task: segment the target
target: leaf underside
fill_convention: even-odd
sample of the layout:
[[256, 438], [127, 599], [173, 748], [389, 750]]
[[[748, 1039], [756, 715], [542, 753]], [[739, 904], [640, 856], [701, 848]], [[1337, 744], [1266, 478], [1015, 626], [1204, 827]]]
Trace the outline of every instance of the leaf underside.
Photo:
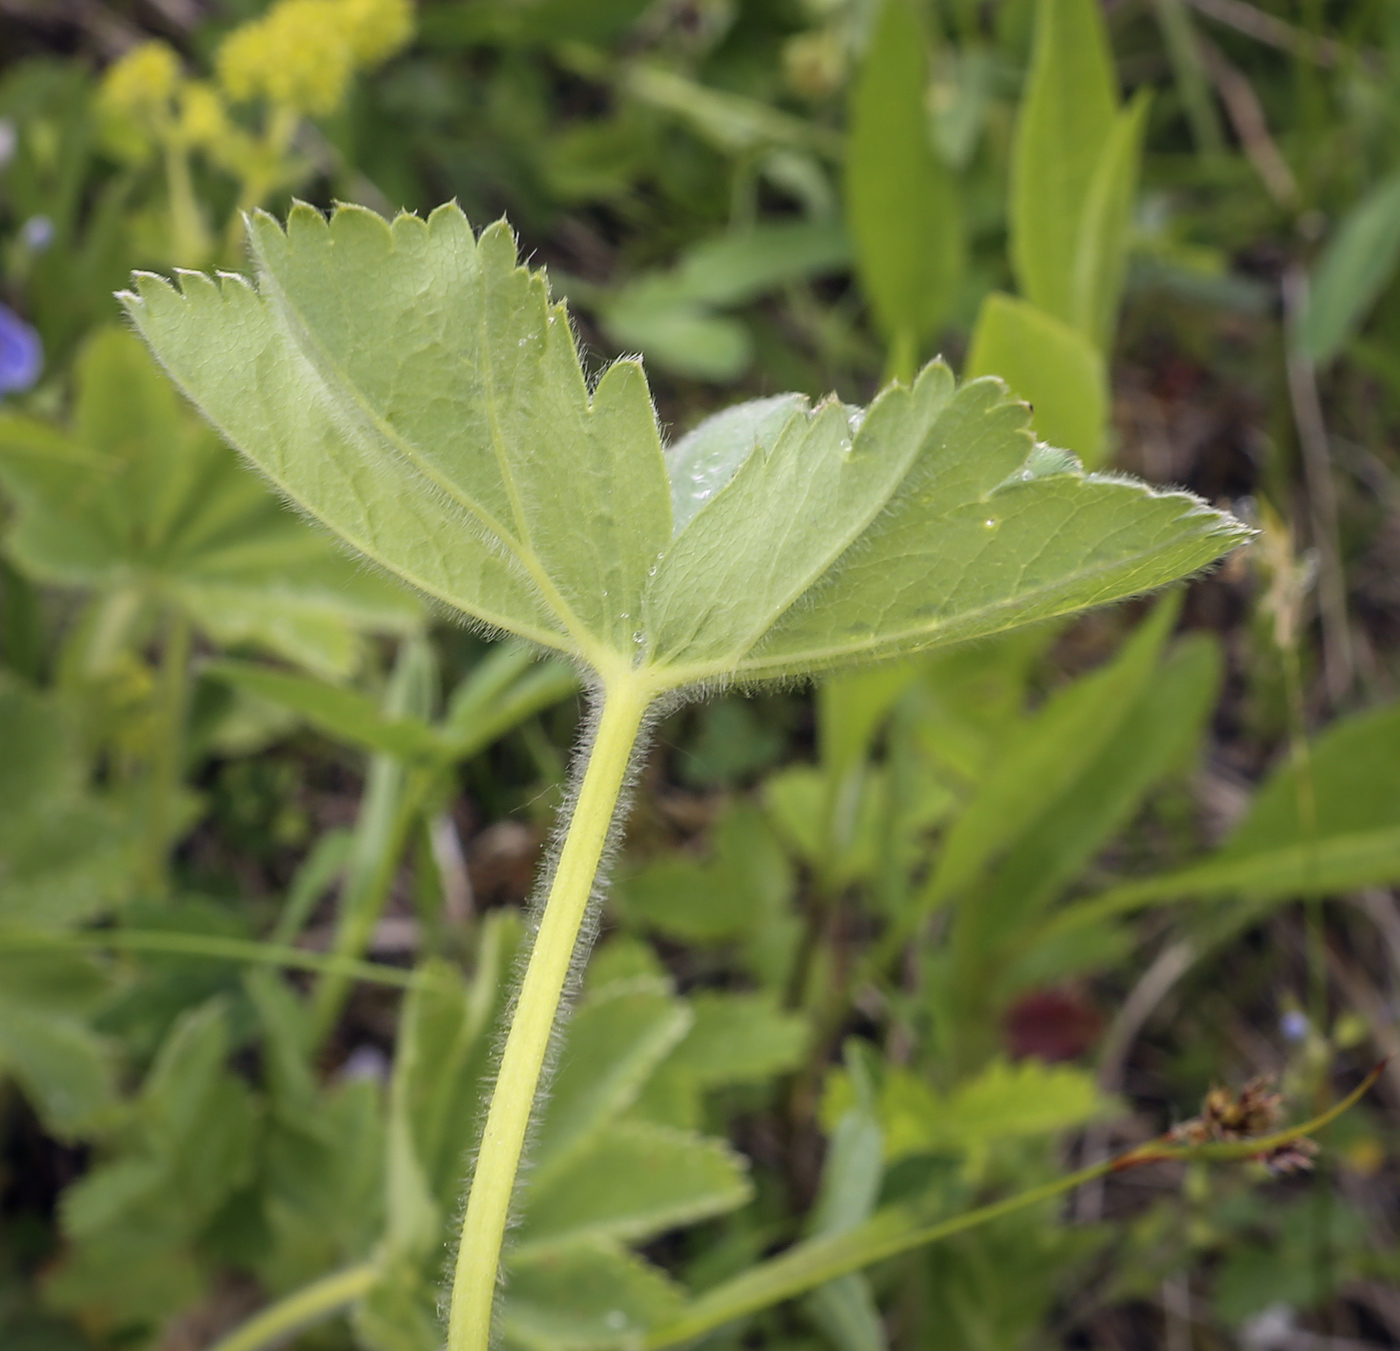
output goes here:
[[891, 386], [863, 413], [829, 399], [813, 409], [796, 396], [725, 413], [666, 455], [643, 373], [635, 360], [616, 361], [589, 388], [565, 310], [550, 300], [544, 275], [518, 265], [514, 240], [502, 221], [475, 237], [456, 205], [387, 223], [365, 208], [340, 207], [330, 219], [299, 204], [284, 229], [263, 213], [250, 222], [259, 280], [182, 272], [179, 286], [143, 273], [123, 302], [171, 375], [220, 430], [296, 504], [399, 579], [474, 619], [584, 660], [606, 677], [639, 668], [657, 690], [726, 679], [758, 681], [965, 640], [1148, 590], [1207, 565], [1247, 537], [1243, 526], [1188, 495], [1081, 472], [1069, 457], [1036, 455], [1026, 409], [992, 379], [957, 387], [941, 362], [926, 367], [911, 388]]

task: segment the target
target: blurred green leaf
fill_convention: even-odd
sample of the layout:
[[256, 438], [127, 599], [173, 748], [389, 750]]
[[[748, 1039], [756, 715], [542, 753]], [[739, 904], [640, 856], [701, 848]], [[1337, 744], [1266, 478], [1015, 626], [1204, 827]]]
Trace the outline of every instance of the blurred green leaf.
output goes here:
[[78, 723], [54, 696], [42, 694], [0, 672], [0, 839], [0, 921], [52, 930], [92, 916], [128, 897], [132, 873], [132, 839], [128, 822], [116, 806], [85, 790], [83, 761], [78, 752]]
[[738, 154], [771, 147], [813, 151], [831, 159], [840, 159], [840, 139], [832, 130], [739, 94], [708, 87], [655, 63], [636, 61], [623, 64], [618, 75], [618, 87], [624, 95], [685, 121], [701, 137], [723, 152]]
[[[921, 1153], [953, 1152], [980, 1160], [990, 1146], [1009, 1140], [1048, 1135], [1080, 1126], [1102, 1112], [1107, 1104], [1091, 1073], [1070, 1066], [1050, 1066], [1033, 1058], [1011, 1063], [997, 1058], [945, 1095], [910, 1070], [886, 1065], [879, 1095], [879, 1115], [887, 1164]], [[822, 1110], [827, 1121], [844, 1113], [856, 1098], [848, 1075], [843, 1070], [831, 1076]]]
[[714, 313], [692, 302], [677, 299], [664, 283], [655, 287], [639, 284], [619, 294], [599, 314], [609, 338], [621, 349], [640, 351], [664, 367], [682, 376], [719, 383], [735, 381], [751, 363], [752, 347], [748, 331], [739, 319]]
[[15, 997], [8, 990], [0, 991], [0, 1072], [16, 1080], [48, 1129], [61, 1139], [74, 1139], [94, 1127], [115, 1098], [113, 1047], [94, 1032], [83, 1018]]
[[20, 506], [7, 540], [10, 553], [27, 572], [47, 582], [107, 589], [136, 585], [179, 605], [216, 641], [226, 644], [253, 642], [318, 671], [342, 675], [357, 661], [358, 634], [366, 630], [409, 631], [416, 623], [416, 606], [394, 585], [357, 568], [277, 501], [198, 420], [180, 407], [167, 381], [132, 334], [108, 329], [91, 338], [77, 364], [78, 394], [70, 433], [14, 413], [0, 418], [0, 479]]
[[1185, 637], [1157, 663], [1121, 713], [1111, 695], [1103, 695], [1103, 716], [1114, 721], [1113, 732], [1055, 798], [1048, 795], [1038, 818], [1018, 836], [988, 875], [985, 887], [957, 914], [954, 942], [984, 954], [989, 948], [1015, 949], [1017, 938], [1132, 818], [1151, 789], [1172, 770], [1181, 766], [1199, 745], [1203, 727], [1218, 697], [1222, 665], [1219, 646], [1206, 634]]
[[532, 1177], [542, 1186], [553, 1170], [564, 1166], [635, 1099], [646, 1079], [692, 1025], [691, 1012], [659, 981], [644, 979], [604, 986], [583, 1003], [569, 1024], [551, 1096], [544, 1110], [533, 1155]]
[[[1161, 901], [1237, 894], [1262, 902], [1330, 895], [1400, 881], [1400, 709], [1392, 704], [1340, 719], [1325, 730], [1312, 745], [1306, 767], [1288, 762], [1265, 781], [1247, 815], [1223, 846], [1202, 863], [1121, 884], [1065, 909], [1050, 923], [1049, 932], [1066, 932]], [[1300, 794], [1299, 775], [1309, 784]]]
[[965, 252], [960, 204], [954, 180], [931, 144], [926, 102], [928, 40], [912, 0], [883, 0], [851, 96], [845, 187], [846, 207], [860, 281], [884, 337], [897, 353], [893, 374], [912, 380], [921, 347], [945, 319], [961, 280]]
[[666, 1063], [703, 1087], [760, 1081], [797, 1068], [810, 1037], [807, 1022], [801, 1016], [779, 1010], [771, 996], [746, 994], [698, 993], [689, 999], [694, 1021]]
[[1117, 198], [1114, 170], [1101, 168], [1117, 124], [1119, 99], [1104, 24], [1097, 0], [1038, 0], [1031, 66], [1016, 125], [1010, 191], [1011, 255], [1022, 294], [1032, 303], [1072, 326], [1080, 326], [1082, 311], [1076, 297], [1078, 263], [1086, 214], [1095, 200], [1105, 227]]
[[1013, 394], [1032, 406], [1031, 426], [1038, 439], [1073, 452], [1090, 468], [1097, 467], [1105, 457], [1109, 404], [1107, 373], [1102, 355], [1079, 331], [1029, 302], [994, 292], [984, 300], [974, 328], [966, 367], [967, 379], [993, 374], [1005, 380]]
[[715, 942], [752, 932], [785, 903], [792, 887], [791, 869], [761, 815], [738, 804], [731, 804], [715, 823], [711, 838], [712, 857], [706, 860], [675, 853], [648, 862], [624, 874], [615, 903], [628, 921], [687, 942]]
[[[847, 1061], [849, 1081], [855, 1090], [854, 1101], [832, 1129], [817, 1196], [806, 1231], [813, 1236], [834, 1235], [849, 1231], [868, 1219], [875, 1207], [884, 1170], [883, 1146], [884, 1136], [868, 1075], [853, 1042], [848, 1044]], [[850, 1273], [821, 1285], [804, 1300], [804, 1308], [812, 1321], [840, 1351], [884, 1351], [889, 1342], [868, 1280], [863, 1273]]]
[[1110, 351], [1126, 274], [1132, 221], [1150, 98], [1144, 90], [1117, 114], [1090, 182], [1078, 230], [1072, 277], [1073, 317], [1076, 328], [1102, 351]]
[[[818, 220], [788, 224], [762, 224], [705, 240], [687, 250], [673, 270], [638, 277], [610, 294], [598, 307], [600, 320], [611, 339], [623, 349], [633, 348], [677, 373], [714, 381], [733, 380], [747, 367], [751, 356], [751, 340], [743, 323], [714, 313], [715, 309], [745, 304], [780, 286], [842, 268], [849, 261], [849, 246], [838, 223]], [[675, 519], [677, 531], [689, 519]], [[677, 471], [669, 470], [674, 485]]]
[[[363, 955], [387, 903], [399, 861], [432, 783], [431, 773], [381, 751], [372, 756], [350, 846], [330, 951], [338, 957], [356, 959]], [[437, 702], [437, 656], [426, 640], [416, 639], [402, 645], [383, 697], [385, 723], [426, 726]], [[352, 982], [340, 974], [325, 972], [314, 991], [312, 1016], [313, 1038], [318, 1043], [330, 1033], [347, 997]]]
[[1178, 596], [1162, 601], [1109, 665], [1060, 689], [1049, 699], [1028, 728], [1008, 746], [1007, 752], [983, 781], [976, 796], [946, 836], [924, 900], [930, 908], [946, 902], [970, 886], [991, 861], [1059, 802], [1097, 757], [1105, 753], [1152, 678], [1160, 653], [1180, 608]]
[[332, 736], [370, 750], [409, 759], [436, 757], [442, 750], [442, 740], [427, 723], [407, 718], [388, 718], [373, 700], [350, 689], [256, 664], [225, 659], [209, 663], [202, 668], [204, 674], [274, 702], [294, 712]]
[[752, 1195], [745, 1161], [723, 1143], [639, 1120], [615, 1123], [571, 1156], [569, 1167], [536, 1185], [527, 1183], [524, 1215], [515, 1251], [518, 1258], [596, 1238], [638, 1243], [667, 1230], [731, 1210], [746, 1203]]
[[528, 1351], [623, 1351], [637, 1345], [645, 1330], [680, 1311], [682, 1293], [656, 1268], [610, 1243], [598, 1241], [557, 1250], [547, 1250], [508, 1261], [509, 1283], [501, 1324], [507, 1344]]
[[1373, 305], [1393, 275], [1400, 252], [1400, 175], [1393, 175], [1375, 186], [1343, 219], [1314, 266], [1302, 339], [1308, 355], [1321, 366], [1331, 362], [1361, 327]]

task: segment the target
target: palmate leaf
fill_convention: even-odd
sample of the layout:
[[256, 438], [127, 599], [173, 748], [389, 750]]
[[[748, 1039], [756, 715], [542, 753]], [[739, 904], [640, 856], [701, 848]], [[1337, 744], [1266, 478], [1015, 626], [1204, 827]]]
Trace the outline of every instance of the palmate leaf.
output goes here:
[[357, 634], [368, 628], [404, 632], [416, 626], [415, 606], [400, 589], [368, 573], [281, 505], [179, 401], [137, 338], [115, 328], [97, 332], [78, 360], [75, 407], [68, 431], [13, 413], [0, 418], [0, 481], [18, 507], [5, 543], [25, 572], [45, 582], [110, 590], [127, 587], [175, 603], [218, 643], [255, 643], [329, 675], [344, 675], [356, 662]]
[[[5, 673], [0, 673], [0, 846], [0, 925], [50, 929], [84, 919], [129, 895], [133, 849], [130, 821], [115, 803], [87, 790], [75, 720], [54, 696], [43, 695]], [[0, 989], [11, 985], [0, 972]]]
[[515, 1250], [517, 1255], [570, 1245], [583, 1239], [599, 1237], [634, 1243], [745, 1204], [752, 1195], [743, 1160], [720, 1141], [645, 1122], [617, 1121], [572, 1158], [567, 1172], [557, 1172], [542, 1185], [527, 1186], [525, 1210]]
[[774, 401], [705, 429], [703, 465], [694, 453], [665, 457], [645, 379], [635, 360], [615, 362], [589, 390], [564, 308], [550, 301], [544, 276], [521, 267], [504, 222], [475, 237], [455, 205], [387, 223], [363, 208], [340, 207], [330, 219], [298, 205], [284, 230], [264, 214], [249, 227], [260, 280], [182, 274], [179, 287], [144, 273], [123, 300], [168, 371], [214, 422], [294, 502], [386, 569], [457, 611], [583, 660], [606, 679], [638, 671], [655, 692], [731, 678], [747, 683], [964, 640], [1147, 590], [1208, 564], [1246, 537], [1244, 527], [1187, 495], [1081, 473], [1070, 457], [1036, 453], [1025, 409], [992, 380], [957, 387], [941, 363], [927, 367], [912, 386], [888, 388], [864, 414], [834, 402]]

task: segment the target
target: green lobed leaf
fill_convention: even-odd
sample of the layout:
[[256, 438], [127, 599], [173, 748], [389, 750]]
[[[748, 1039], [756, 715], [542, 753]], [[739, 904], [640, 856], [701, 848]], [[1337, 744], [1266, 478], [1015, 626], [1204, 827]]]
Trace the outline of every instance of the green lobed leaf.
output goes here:
[[20, 510], [8, 536], [8, 548], [30, 575], [60, 584], [105, 587], [141, 585], [181, 604], [207, 633], [222, 643], [253, 642], [327, 674], [344, 674], [358, 657], [357, 633], [365, 629], [410, 630], [415, 624], [415, 605], [398, 587], [366, 573], [278, 503], [201, 422], [184, 410], [138, 340], [121, 330], [102, 330], [89, 340], [78, 361], [76, 406], [69, 434], [16, 414], [0, 418], [0, 481], [14, 494]]
[[182, 274], [183, 293], [144, 275], [128, 307], [172, 375], [214, 421], [281, 489], [364, 553], [436, 598], [486, 621], [568, 652], [629, 651], [647, 571], [636, 563], [657, 558], [670, 538], [669, 492], [645, 380], [635, 362], [617, 362], [589, 395], [566, 314], [549, 303], [543, 278], [516, 265], [514, 241], [503, 223], [475, 238], [456, 207], [438, 208], [427, 221], [401, 214], [391, 226], [366, 209], [343, 207], [328, 221], [310, 207], [297, 206], [283, 231], [265, 214], [249, 227], [263, 293], [241, 279]]
[[743, 463], [754, 453], [768, 454], [790, 419], [800, 411], [805, 401], [798, 395], [788, 394], [741, 403], [712, 416], [680, 439], [667, 453], [667, 469], [671, 481], [673, 528], [682, 532], [707, 501], [728, 484]]
[[752, 1194], [745, 1161], [721, 1141], [643, 1121], [617, 1122], [572, 1156], [567, 1168], [554, 1171], [538, 1185], [526, 1185], [523, 1217], [514, 1251], [517, 1257], [587, 1239], [606, 1238], [635, 1244], [670, 1229], [732, 1210], [746, 1203]]
[[509, 1280], [501, 1322], [506, 1344], [528, 1351], [625, 1351], [638, 1345], [645, 1330], [676, 1315], [681, 1309], [681, 1291], [656, 1268], [612, 1243], [597, 1240], [561, 1249], [527, 1254], [508, 1262]]
[[16, 1080], [48, 1129], [61, 1139], [73, 1139], [92, 1127], [102, 1111], [114, 1102], [115, 1088], [111, 1046], [91, 1029], [85, 1019], [0, 993], [0, 1073]]
[[759, 1081], [798, 1067], [807, 1044], [809, 1029], [803, 1016], [779, 1010], [771, 997], [760, 994], [699, 993], [689, 997], [694, 1022], [666, 1063], [704, 1087]]
[[283, 231], [265, 215], [251, 226], [261, 289], [240, 278], [182, 274], [182, 289], [143, 274], [125, 303], [169, 370], [208, 415], [285, 493], [367, 556], [428, 594], [485, 622], [582, 659], [609, 678], [631, 670], [656, 691], [719, 680], [757, 681], [964, 640], [1140, 592], [1207, 564], [1247, 536], [1242, 526], [1190, 497], [1080, 473], [1069, 459], [1035, 453], [1024, 409], [987, 381], [956, 389], [945, 367], [930, 365], [909, 388], [892, 386], [863, 414], [829, 400], [810, 411], [795, 402], [781, 424], [728, 444], [707, 499], [689, 518], [673, 516], [672, 502], [694, 498], [669, 480], [644, 378], [635, 362], [614, 363], [589, 392], [564, 310], [550, 303], [543, 277], [518, 266], [508, 229], [498, 223], [476, 239], [455, 206], [388, 224], [362, 208], [340, 208], [329, 221], [299, 205]]
[[533, 1177], [542, 1184], [554, 1168], [563, 1166], [635, 1100], [648, 1076], [688, 1030], [692, 1021], [690, 1012], [661, 981], [645, 978], [634, 981], [620, 981], [601, 988], [582, 1004], [569, 1023], [551, 1096], [543, 1112], [533, 1156]]
[[864, 658], [889, 657], [920, 649], [985, 636], [1154, 588], [1177, 576], [1194, 572], [1248, 537], [1245, 528], [1186, 493], [1156, 492], [1133, 480], [1079, 473], [1071, 460], [1034, 457], [1023, 404], [1008, 399], [1000, 382], [974, 381], [952, 394], [927, 435], [919, 458], [870, 528], [736, 666], [740, 677], [795, 673]]

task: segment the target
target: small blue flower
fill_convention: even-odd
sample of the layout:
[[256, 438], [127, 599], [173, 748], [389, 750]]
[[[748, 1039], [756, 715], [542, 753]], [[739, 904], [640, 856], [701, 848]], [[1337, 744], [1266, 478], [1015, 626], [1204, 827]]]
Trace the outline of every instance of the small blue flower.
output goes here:
[[20, 238], [26, 248], [35, 254], [45, 252], [52, 244], [55, 234], [54, 222], [48, 216], [40, 214], [28, 218], [20, 228]]
[[38, 333], [5, 305], [0, 304], [0, 396], [29, 389], [37, 380], [43, 368], [43, 349]]
[[1286, 1040], [1292, 1042], [1301, 1042], [1309, 1035], [1310, 1025], [1308, 1018], [1298, 1010], [1289, 1010], [1280, 1017], [1280, 1031]]

